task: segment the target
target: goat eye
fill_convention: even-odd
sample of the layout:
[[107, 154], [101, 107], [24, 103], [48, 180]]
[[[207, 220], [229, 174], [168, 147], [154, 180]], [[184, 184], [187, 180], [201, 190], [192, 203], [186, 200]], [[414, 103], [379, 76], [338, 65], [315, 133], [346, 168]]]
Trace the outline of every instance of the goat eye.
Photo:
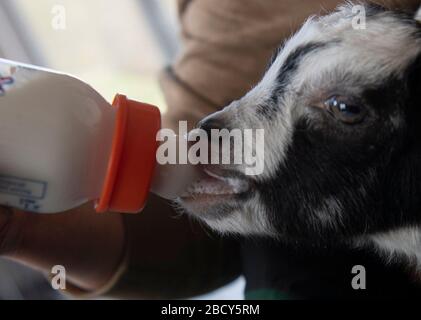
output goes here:
[[348, 102], [344, 99], [337, 96], [333, 96], [324, 103], [326, 108], [334, 117], [343, 122], [349, 124], [353, 124], [361, 122], [364, 118], [366, 114], [366, 109], [357, 104]]

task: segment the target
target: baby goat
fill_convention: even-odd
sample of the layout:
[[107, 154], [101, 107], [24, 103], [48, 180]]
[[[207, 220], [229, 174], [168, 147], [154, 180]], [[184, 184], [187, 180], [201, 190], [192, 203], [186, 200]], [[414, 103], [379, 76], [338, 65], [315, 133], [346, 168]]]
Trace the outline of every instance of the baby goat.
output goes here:
[[[208, 165], [205, 169], [209, 176], [196, 184], [179, 201], [186, 210], [220, 232], [247, 235], [261, 235], [276, 238], [279, 242], [315, 246], [323, 246], [338, 243], [354, 248], [364, 248], [389, 259], [405, 259], [417, 272], [421, 269], [421, 27], [414, 17], [403, 13], [387, 11], [378, 7], [366, 7], [366, 29], [354, 29], [352, 23], [354, 15], [349, 5], [328, 16], [309, 19], [298, 33], [285, 43], [276, 56], [261, 82], [246, 95], [202, 122], [203, 127], [220, 128], [265, 129], [265, 168], [262, 175], [246, 176], [242, 165]], [[212, 194], [216, 184], [227, 194]], [[235, 184], [241, 184], [242, 188], [233, 188]]]

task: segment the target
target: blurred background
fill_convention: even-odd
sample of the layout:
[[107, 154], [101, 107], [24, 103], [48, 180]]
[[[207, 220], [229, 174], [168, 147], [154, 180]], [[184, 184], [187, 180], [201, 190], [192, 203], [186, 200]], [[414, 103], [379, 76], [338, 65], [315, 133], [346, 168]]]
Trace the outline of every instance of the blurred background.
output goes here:
[[[0, 57], [8, 59], [42, 66], [73, 74], [90, 84], [110, 102], [116, 93], [124, 94], [133, 99], [155, 104], [165, 113], [166, 107], [157, 79], [160, 70], [174, 59], [180, 48], [176, 0], [16, 0], [0, 0]], [[44, 276], [12, 262], [0, 259], [0, 299], [66, 299], [52, 289]], [[195, 299], [243, 299], [244, 280], [240, 279], [231, 285], [205, 296]]]

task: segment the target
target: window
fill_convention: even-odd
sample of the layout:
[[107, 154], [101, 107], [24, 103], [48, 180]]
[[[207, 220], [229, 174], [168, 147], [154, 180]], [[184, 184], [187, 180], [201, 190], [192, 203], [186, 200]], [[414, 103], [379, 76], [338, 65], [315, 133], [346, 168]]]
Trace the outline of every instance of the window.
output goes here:
[[[141, 0], [93, 0], [85, 1], [63, 0], [15, 0], [12, 10], [19, 15], [19, 20], [34, 41], [30, 50], [37, 51], [40, 62], [45, 66], [75, 75], [90, 84], [110, 101], [116, 93], [125, 94], [133, 99], [155, 104], [165, 111], [165, 103], [158, 84], [158, 74], [164, 65], [170, 62], [175, 53], [177, 41], [176, 18], [176, 2], [172, 0], [161, 1]], [[9, 52], [9, 59], [16, 60]], [[28, 41], [28, 33], [23, 41]]]

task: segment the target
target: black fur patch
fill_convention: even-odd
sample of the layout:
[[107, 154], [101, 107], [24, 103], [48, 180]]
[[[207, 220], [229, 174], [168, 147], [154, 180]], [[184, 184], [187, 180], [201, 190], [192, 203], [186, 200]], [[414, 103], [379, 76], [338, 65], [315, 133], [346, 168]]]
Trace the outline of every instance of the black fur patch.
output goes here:
[[257, 113], [263, 117], [271, 120], [276, 113], [278, 109], [279, 105], [279, 101], [284, 91], [287, 84], [298, 68], [300, 61], [307, 55], [316, 50], [326, 47], [330, 43], [324, 43], [312, 42], [305, 45], [299, 47], [294, 50], [287, 58], [278, 73], [276, 81], [276, 88], [273, 92], [271, 96], [268, 100], [266, 104], [257, 107]]

